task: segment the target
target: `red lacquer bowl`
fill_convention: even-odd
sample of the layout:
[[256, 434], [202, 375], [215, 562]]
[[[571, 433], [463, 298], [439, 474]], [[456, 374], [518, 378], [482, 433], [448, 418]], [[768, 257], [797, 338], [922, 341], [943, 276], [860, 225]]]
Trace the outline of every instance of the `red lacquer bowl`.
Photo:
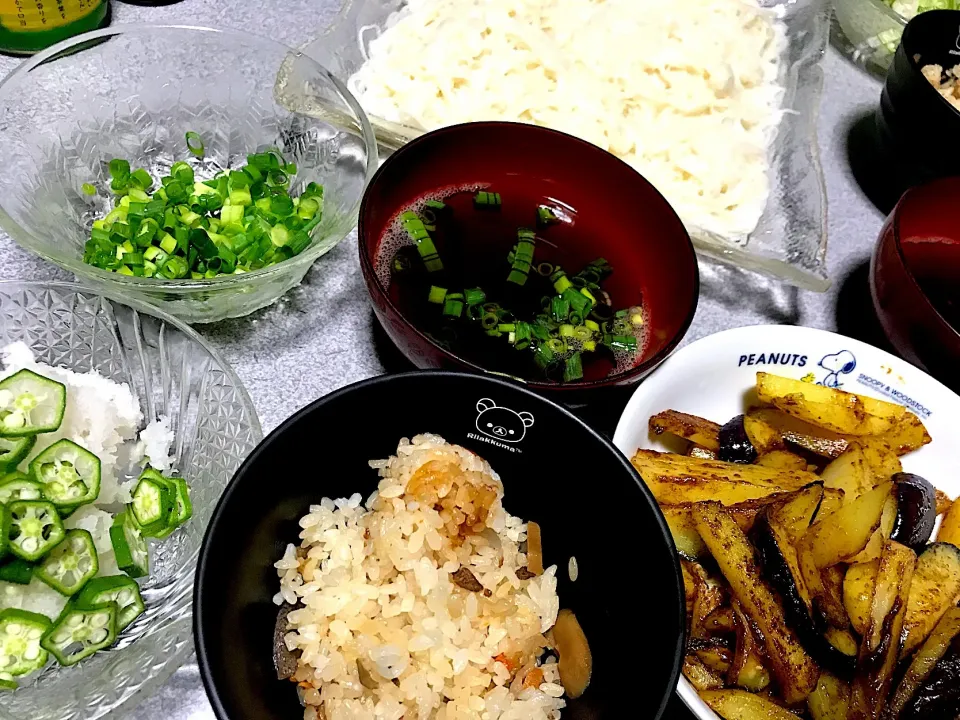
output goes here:
[[492, 188], [521, 185], [576, 208], [580, 235], [590, 240], [572, 251], [582, 263], [601, 256], [609, 260], [615, 272], [604, 284], [616, 307], [626, 307], [642, 297], [649, 337], [638, 363], [631, 369], [596, 380], [560, 384], [528, 379], [527, 385], [537, 390], [567, 394], [593, 388], [628, 385], [639, 381], [670, 354], [684, 336], [696, 311], [699, 289], [698, 265], [691, 241], [676, 213], [658, 191], [626, 163], [595, 146], [562, 133], [526, 124], [483, 122], [451, 126], [424, 135], [404, 146], [383, 163], [371, 182], [362, 201], [359, 220], [359, 243], [361, 267], [376, 315], [389, 337], [417, 368], [443, 368], [483, 372], [487, 369], [438, 345], [403, 315], [374, 270], [379, 242], [395, 217], [423, 195], [447, 187], [490, 183]]
[[960, 317], [960, 218], [957, 212], [960, 195], [960, 177], [950, 177], [907, 190], [883, 226], [871, 263], [871, 291], [878, 316], [886, 334], [901, 356], [924, 370], [954, 390], [960, 392], [960, 375], [956, 372], [960, 359], [960, 335], [956, 326]]

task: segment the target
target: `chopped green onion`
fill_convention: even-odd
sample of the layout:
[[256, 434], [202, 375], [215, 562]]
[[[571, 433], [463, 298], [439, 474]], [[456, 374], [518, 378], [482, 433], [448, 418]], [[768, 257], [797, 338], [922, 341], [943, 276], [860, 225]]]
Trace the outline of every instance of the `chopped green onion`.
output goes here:
[[581, 341], [593, 339], [595, 332], [585, 325], [577, 325], [573, 331], [573, 337]]
[[166, 253], [158, 247], [152, 246], [148, 247], [144, 254], [145, 259], [150, 261], [154, 261], [163, 256], [163, 260], [168, 253]]
[[534, 353], [534, 360], [541, 369], [545, 368], [553, 362], [555, 358], [555, 353], [549, 346], [547, 343], [543, 343], [538, 345]]
[[133, 183], [134, 181], [141, 191], [147, 190], [153, 185], [153, 181], [150, 175], [146, 170], [139, 168], [131, 174], [130, 178]]
[[130, 165], [128, 161], [120, 158], [113, 158], [108, 165], [109, 172], [112, 178], [126, 180], [130, 175]]
[[466, 309], [467, 315], [470, 320], [477, 321], [481, 320], [484, 315], [482, 304], [467, 304]]
[[511, 269], [507, 279], [508, 281], [522, 286], [526, 283], [533, 261], [536, 239], [533, 231], [525, 228], [519, 228], [517, 232], [518, 240], [515, 251], [511, 260]]
[[590, 270], [584, 270], [577, 274], [585, 283], [586, 287], [591, 288], [597, 287], [601, 277], [594, 271]]
[[478, 191], [474, 197], [474, 204], [477, 209], [499, 209], [501, 206], [501, 197], [499, 193], [486, 191]]
[[282, 225], [277, 225], [270, 231], [270, 239], [273, 245], [280, 247], [285, 246], [290, 240], [290, 234], [286, 227]]
[[95, 186], [90, 183], [83, 183], [81, 186], [81, 192], [86, 195], [91, 196], [96, 195], [96, 190]]
[[[310, 246], [310, 231], [322, 220], [323, 188], [311, 182], [298, 199], [291, 198], [286, 187], [269, 187], [256, 179], [262, 176], [260, 169], [251, 165], [253, 171], [224, 171], [208, 181], [198, 182], [192, 167], [184, 161], [174, 162], [168, 174], [160, 178], [152, 195], [146, 191], [155, 185], [150, 175], [143, 168], [130, 173], [129, 163], [118, 158], [110, 162], [111, 186], [119, 196], [114, 208], [103, 219], [94, 221], [89, 239], [84, 248], [84, 262], [119, 274], [174, 279], [182, 277], [194, 279], [234, 273], [242, 263], [241, 271], [261, 268], [292, 257]], [[287, 166], [271, 152], [247, 158], [263, 162], [265, 170], [278, 171]], [[164, 269], [168, 257], [179, 257]]]
[[583, 376], [581, 353], [577, 352], [566, 358], [563, 376], [564, 382], [569, 382], [581, 379]]
[[470, 306], [479, 305], [485, 302], [486, 296], [483, 290], [479, 288], [472, 288], [464, 291], [465, 302]]
[[186, 277], [189, 271], [189, 268], [185, 259], [179, 256], [171, 256], [160, 266], [159, 273], [162, 277], [169, 279], [177, 279]]
[[175, 252], [177, 248], [177, 242], [175, 238], [169, 234], [165, 234], [158, 246], [169, 255]]
[[203, 157], [204, 153], [204, 144], [199, 134], [189, 130], [185, 135], [185, 139], [188, 150], [196, 157]]
[[567, 289], [572, 287], [572, 284], [564, 271], [561, 267], [557, 266], [554, 271], [550, 276], [550, 280], [552, 283], [555, 291], [559, 294], [563, 294]]
[[537, 322], [531, 323], [531, 333], [536, 340], [547, 341], [551, 336], [549, 326], [542, 323], [538, 320]]
[[413, 211], [406, 211], [401, 216], [401, 222], [408, 235], [416, 244], [421, 257], [428, 271], [432, 272], [442, 270], [443, 264], [432, 240], [421, 219]]
[[443, 307], [443, 315], [450, 317], [460, 317], [463, 312], [464, 304], [463, 300], [465, 296], [461, 293], [447, 293], [444, 300]]
[[559, 219], [552, 209], [546, 206], [540, 206], [537, 211], [538, 215], [538, 225], [541, 227], [545, 227], [559, 222]]
[[570, 303], [571, 311], [582, 318], [588, 314], [591, 306], [590, 300], [585, 296], [571, 287], [566, 288], [560, 295]]
[[431, 286], [429, 291], [428, 302], [439, 304], [443, 304], [447, 291], [445, 288], [435, 286]]
[[556, 322], [563, 322], [568, 318], [570, 310], [570, 305], [569, 301], [561, 296], [553, 296], [551, 299], [551, 315]]
[[614, 335], [608, 340], [605, 339], [605, 344], [614, 349], [633, 351], [637, 350], [637, 341], [634, 336], [624, 335]]
[[301, 230], [296, 232], [291, 243], [288, 246], [288, 250], [292, 253], [291, 257], [297, 255], [309, 246], [311, 241], [310, 236], [305, 232]]
[[559, 338], [551, 338], [544, 343], [556, 354], [561, 354], [565, 352], [567, 347], [565, 342]]
[[517, 349], [524, 349], [530, 346], [531, 338], [532, 337], [531, 326], [529, 323], [521, 321], [516, 321], [513, 333], [513, 343]]
[[195, 175], [192, 167], [187, 163], [183, 161], [177, 161], [171, 166], [170, 175], [171, 176], [186, 186], [191, 186], [195, 184]]
[[437, 210], [441, 211], [446, 209], [447, 205], [441, 201], [434, 200], [430, 199], [432, 200], [427, 200], [424, 204], [426, 208], [430, 208], [434, 210]]
[[302, 198], [297, 208], [297, 213], [299, 217], [308, 220], [313, 218], [320, 209], [319, 201], [311, 197], [306, 198]]

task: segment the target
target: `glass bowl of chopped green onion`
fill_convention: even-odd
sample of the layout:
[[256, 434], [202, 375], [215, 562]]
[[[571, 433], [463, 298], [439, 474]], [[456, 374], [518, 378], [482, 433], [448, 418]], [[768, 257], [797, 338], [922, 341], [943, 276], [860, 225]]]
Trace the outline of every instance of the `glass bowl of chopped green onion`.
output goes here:
[[187, 27], [133, 25], [117, 27], [80, 35], [33, 56], [0, 83], [0, 162], [6, 171], [0, 179], [0, 225], [22, 246], [74, 273], [82, 282], [113, 296], [150, 302], [189, 324], [244, 315], [271, 303], [301, 280], [312, 264], [354, 229], [363, 189], [377, 167], [376, 139], [364, 112], [342, 83], [309, 57], [276, 42], [240, 32]]
[[[193, 649], [191, 625], [192, 593], [197, 556], [209, 518], [230, 478], [263, 436], [255, 410], [238, 377], [196, 332], [163, 312], [137, 301], [116, 302], [73, 283], [1, 282], [0, 291], [0, 515], [6, 533], [0, 547], [0, 720], [95, 720], [109, 714], [114, 717], [165, 682]], [[28, 633], [25, 644], [10, 643], [11, 627]], [[62, 630], [74, 624], [89, 632], [83, 639]], [[42, 521], [45, 532], [30, 527], [33, 518]]]
[[855, 60], [868, 68], [881, 74], [885, 74], [897, 49], [906, 24], [918, 14], [934, 9], [956, 9], [956, 0], [836, 0], [835, 11], [837, 21], [849, 45], [849, 51]]

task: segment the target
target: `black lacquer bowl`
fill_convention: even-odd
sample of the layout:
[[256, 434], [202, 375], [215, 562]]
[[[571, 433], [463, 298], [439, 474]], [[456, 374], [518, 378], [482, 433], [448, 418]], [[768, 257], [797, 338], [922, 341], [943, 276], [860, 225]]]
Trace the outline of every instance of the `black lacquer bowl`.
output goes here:
[[878, 135], [892, 165], [886, 171], [904, 190], [935, 179], [960, 174], [960, 146], [954, 142], [947, 142], [946, 138], [954, 137], [960, 128], [960, 112], [941, 96], [921, 72], [923, 67], [932, 63], [948, 69], [960, 64], [960, 10], [935, 10], [916, 15], [906, 27], [888, 73], [876, 115]]
[[[273, 638], [278, 609], [271, 599], [280, 587], [274, 565], [289, 542], [298, 543], [298, 519], [323, 497], [348, 497], [357, 491], [368, 497], [379, 480], [367, 461], [391, 456], [401, 438], [432, 431], [486, 458], [503, 480], [507, 512], [540, 523], [544, 540], [544, 565], [558, 564], [560, 605], [573, 609], [591, 645], [594, 664], [590, 688], [562, 712], [564, 720], [611, 720], [632, 717], [656, 720], [677, 684], [684, 639], [684, 597], [676, 550], [657, 504], [625, 457], [568, 411], [511, 382], [489, 377], [443, 372], [417, 372], [363, 381], [321, 398], [289, 419], [260, 444], [235, 475], [214, 513], [200, 554], [195, 589], [195, 638], [200, 670], [215, 713], [220, 720], [288, 720], [302, 716], [294, 684], [278, 680], [273, 663]], [[575, 555], [579, 571], [576, 582], [569, 580], [566, 564]]]

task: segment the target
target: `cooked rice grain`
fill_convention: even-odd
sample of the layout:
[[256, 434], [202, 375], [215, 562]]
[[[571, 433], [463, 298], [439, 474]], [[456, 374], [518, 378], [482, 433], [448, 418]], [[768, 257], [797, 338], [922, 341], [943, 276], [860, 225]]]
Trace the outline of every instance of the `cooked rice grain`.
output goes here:
[[[382, 477], [377, 490], [362, 506], [360, 494], [339, 501], [325, 498], [301, 519], [300, 548], [290, 545], [276, 565], [282, 584], [274, 602], [303, 605], [289, 614], [288, 649], [302, 651], [296, 680], [308, 720], [557, 720], [564, 704], [557, 665], [549, 662], [532, 673], [559, 611], [555, 565], [540, 576], [521, 581], [515, 573], [527, 563], [519, 545], [526, 539], [526, 524], [502, 510], [503, 486], [493, 469], [480, 457], [433, 434], [402, 440], [394, 457], [370, 463]], [[456, 585], [450, 574], [467, 567], [484, 589], [474, 592]]]

